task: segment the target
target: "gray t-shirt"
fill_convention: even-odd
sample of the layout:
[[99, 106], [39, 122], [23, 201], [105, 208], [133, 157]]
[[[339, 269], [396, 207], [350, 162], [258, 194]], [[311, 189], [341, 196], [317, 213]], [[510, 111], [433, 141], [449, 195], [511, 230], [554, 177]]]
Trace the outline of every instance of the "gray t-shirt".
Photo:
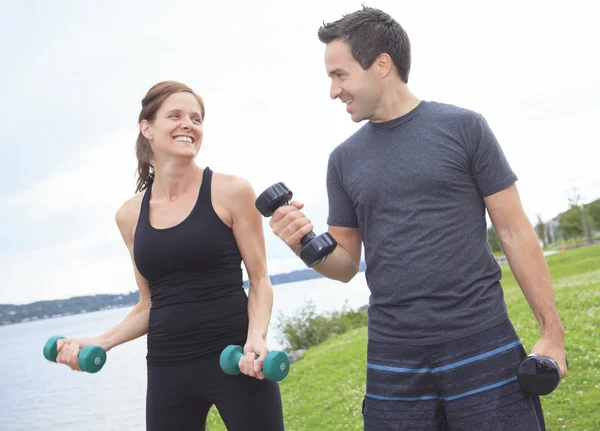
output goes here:
[[382, 123], [368, 122], [330, 153], [327, 175], [329, 207], [328, 225], [359, 228], [365, 249], [366, 279], [371, 292], [369, 304], [369, 337], [378, 341], [424, 345], [445, 342], [479, 332], [507, 319], [507, 312], [500, 281], [502, 271], [488, 248], [484, 198], [508, 187], [517, 180], [486, 120], [477, 113], [451, 105], [422, 100], [417, 107], [402, 117]]

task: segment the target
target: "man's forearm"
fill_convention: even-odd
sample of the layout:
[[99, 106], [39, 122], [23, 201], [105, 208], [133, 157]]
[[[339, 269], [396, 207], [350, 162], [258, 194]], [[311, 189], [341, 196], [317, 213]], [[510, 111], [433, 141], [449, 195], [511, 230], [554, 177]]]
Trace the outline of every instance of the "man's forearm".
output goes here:
[[500, 239], [502, 247], [507, 258], [509, 265], [531, 308], [538, 321], [542, 336], [562, 339], [564, 332], [560, 319], [556, 304], [549, 270], [544, 256], [539, 246], [537, 238], [532, 228], [528, 227], [524, 227], [502, 234]]
[[347, 283], [358, 273], [360, 262], [355, 261], [351, 254], [338, 244], [338, 245], [332, 254], [323, 262], [313, 268], [315, 271], [328, 278]]

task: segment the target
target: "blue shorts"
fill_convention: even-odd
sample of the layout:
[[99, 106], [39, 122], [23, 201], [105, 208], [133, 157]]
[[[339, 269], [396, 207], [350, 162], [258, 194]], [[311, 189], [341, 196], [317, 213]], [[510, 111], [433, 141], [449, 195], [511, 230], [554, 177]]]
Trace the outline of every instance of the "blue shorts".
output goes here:
[[368, 340], [366, 393], [363, 405], [364, 431], [376, 431], [417, 430], [422, 431], [437, 430], [492, 431], [496, 430], [531, 431], [546, 430], [539, 397], [527, 394], [521, 388], [517, 380], [518, 365], [527, 355], [509, 319], [508, 320], [492, 328], [462, 339], [433, 346], [417, 346], [384, 343]]

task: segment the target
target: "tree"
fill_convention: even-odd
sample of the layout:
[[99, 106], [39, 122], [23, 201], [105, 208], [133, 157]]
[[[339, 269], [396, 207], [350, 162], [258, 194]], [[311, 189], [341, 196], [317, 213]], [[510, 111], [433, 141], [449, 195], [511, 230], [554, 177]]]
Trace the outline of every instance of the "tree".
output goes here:
[[495, 230], [493, 226], [491, 226], [487, 231], [487, 238], [489, 247], [492, 252], [501, 252], [502, 250], [501, 248], [499, 239]]
[[600, 199], [598, 199], [586, 205], [586, 214], [593, 220], [594, 226], [599, 227], [600, 227]]
[[574, 187], [568, 192], [569, 209], [565, 213], [561, 214], [559, 222], [559, 228], [565, 240], [576, 238], [581, 238], [586, 234], [583, 222], [585, 216], [585, 222], [588, 235], [594, 229], [595, 221], [594, 217], [590, 214], [590, 209], [595, 216], [596, 214], [596, 204], [599, 200], [587, 205], [582, 204], [583, 197], [580, 193], [578, 188]]
[[583, 228], [581, 214], [581, 210], [578, 206], [571, 204], [570, 209], [565, 212], [560, 216], [559, 225], [559, 229], [561, 232], [564, 239], [567, 240], [573, 238], [581, 237], [583, 234]]
[[544, 248], [547, 247], [546, 233], [546, 227], [544, 223], [541, 218], [541, 214], [537, 214], [537, 220], [538, 222], [536, 226], [536, 230], [539, 238], [542, 242]]
[[[565, 240], [576, 238], [580, 238], [584, 236], [583, 219], [581, 206], [576, 206], [572, 205], [569, 210], [564, 213], [560, 217], [559, 228]], [[594, 221], [589, 210], [589, 205], [585, 205], [585, 219], [587, 226], [588, 232], [594, 228]]]
[[572, 187], [570, 191], [569, 190], [568, 195], [569, 207], [578, 206], [583, 198], [578, 188], [576, 187]]

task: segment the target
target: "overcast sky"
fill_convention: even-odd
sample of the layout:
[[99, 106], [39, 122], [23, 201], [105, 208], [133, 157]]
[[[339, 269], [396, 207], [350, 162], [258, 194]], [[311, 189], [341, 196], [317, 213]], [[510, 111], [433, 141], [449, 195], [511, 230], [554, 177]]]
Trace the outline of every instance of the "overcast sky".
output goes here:
[[[0, 303], [20, 303], [98, 293], [135, 291], [131, 262], [113, 219], [117, 208], [134, 193], [136, 164], [134, 149], [141, 98], [152, 85], [163, 80], [180, 80], [204, 97], [207, 109], [203, 146], [197, 164], [247, 178], [258, 193], [271, 184], [283, 180], [294, 192], [319, 233], [326, 229], [327, 207], [325, 181], [327, 154], [361, 125], [353, 123], [340, 101], [331, 101], [323, 59], [324, 46], [316, 39], [319, 25], [359, 8], [361, 2], [307, 0], [300, 2], [234, 0], [225, 2], [171, 1], [25, 1], [5, 3], [0, 17], [1, 79], [0, 130], [3, 161], [0, 178]], [[528, 215], [534, 221], [538, 213], [546, 221], [567, 208], [567, 191], [577, 186], [587, 202], [600, 197], [600, 148], [597, 129], [600, 111], [599, 13], [595, 2], [506, 1], [493, 3], [477, 1], [404, 2], [395, 0], [366, 2], [391, 14], [402, 24], [411, 38], [413, 58], [409, 87], [421, 99], [450, 103], [480, 112], [487, 118], [519, 178], [518, 186]], [[271, 232], [265, 219], [270, 274], [303, 268], [303, 264]]]

